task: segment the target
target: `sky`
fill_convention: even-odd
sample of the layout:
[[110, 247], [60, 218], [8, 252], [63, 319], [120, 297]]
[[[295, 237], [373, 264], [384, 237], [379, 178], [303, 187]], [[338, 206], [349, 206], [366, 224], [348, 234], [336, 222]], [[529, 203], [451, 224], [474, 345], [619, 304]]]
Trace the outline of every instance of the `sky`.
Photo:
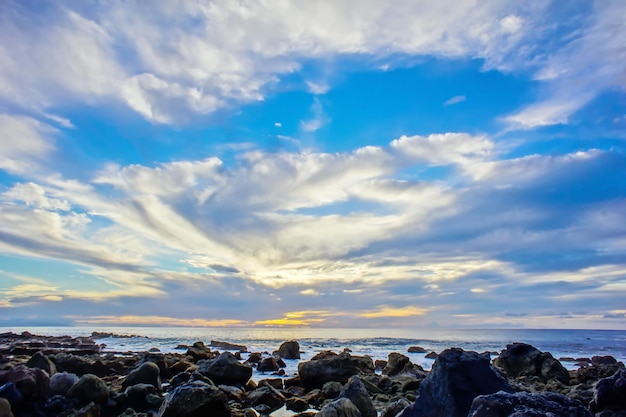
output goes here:
[[626, 329], [626, 3], [621, 0], [486, 1], [325, 0], [306, 2], [283, 0], [148, 1], [4, 0], [0, 2], [0, 326], [63, 325], [402, 327], [493, 327]]

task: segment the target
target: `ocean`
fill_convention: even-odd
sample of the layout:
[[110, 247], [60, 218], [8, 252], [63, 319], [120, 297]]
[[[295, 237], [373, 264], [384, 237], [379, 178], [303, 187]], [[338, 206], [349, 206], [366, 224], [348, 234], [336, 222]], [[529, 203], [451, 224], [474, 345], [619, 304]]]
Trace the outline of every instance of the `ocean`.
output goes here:
[[[499, 352], [512, 342], [523, 342], [528, 343], [543, 351], [551, 352], [555, 358], [568, 357], [578, 358], [599, 355], [611, 355], [621, 361], [626, 361], [626, 331], [616, 330], [480, 329], [400, 329], [396, 328], [378, 329], [298, 328], [257, 328], [115, 327], [1, 327], [0, 332], [20, 333], [26, 330], [33, 334], [48, 335], [90, 336], [93, 331], [113, 333], [119, 335], [135, 335], [137, 337], [97, 339], [98, 343], [105, 344], [104, 352], [140, 352], [157, 347], [163, 353], [174, 352], [185, 353], [176, 347], [180, 345], [190, 345], [197, 341], [202, 341], [207, 345], [213, 340], [230, 342], [247, 346], [249, 352], [274, 352], [283, 341], [294, 340], [299, 341], [303, 361], [324, 350], [340, 352], [347, 348], [351, 350], [353, 355], [368, 355], [375, 359], [386, 359], [390, 352], [400, 352], [410, 357], [412, 362], [430, 370], [434, 360], [425, 358], [425, 353], [407, 353], [410, 346], [420, 346], [427, 352], [439, 352], [452, 346], [479, 352]], [[286, 376], [296, 375], [298, 360], [287, 360]], [[567, 369], [577, 369], [573, 362], [562, 362]], [[255, 371], [254, 379], [269, 377]]]

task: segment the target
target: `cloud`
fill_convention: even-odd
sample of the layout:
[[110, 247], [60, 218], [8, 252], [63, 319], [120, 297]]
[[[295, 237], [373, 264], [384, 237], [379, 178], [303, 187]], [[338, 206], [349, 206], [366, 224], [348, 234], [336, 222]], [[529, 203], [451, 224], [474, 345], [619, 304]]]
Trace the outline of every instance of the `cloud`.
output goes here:
[[448, 106], [460, 103], [466, 101], [466, 96], [462, 95], [458, 95], [452, 97], [445, 102], [444, 101], [444, 106]]
[[45, 159], [54, 149], [54, 140], [57, 130], [48, 125], [26, 116], [20, 116], [4, 114], [0, 114], [0, 145], [2, 148], [2, 153], [0, 153], [0, 168], [10, 173], [17, 174], [31, 174], [35, 171], [41, 171]]
[[282, 123], [278, 122], [275, 122], [274, 124], [274, 128], [275, 127], [279, 128], [282, 127]]
[[307, 120], [302, 120], [300, 123], [300, 128], [305, 132], [314, 132], [318, 130], [322, 127], [329, 122], [329, 117], [325, 112], [322, 103], [316, 96], [311, 107], [312, 118]]

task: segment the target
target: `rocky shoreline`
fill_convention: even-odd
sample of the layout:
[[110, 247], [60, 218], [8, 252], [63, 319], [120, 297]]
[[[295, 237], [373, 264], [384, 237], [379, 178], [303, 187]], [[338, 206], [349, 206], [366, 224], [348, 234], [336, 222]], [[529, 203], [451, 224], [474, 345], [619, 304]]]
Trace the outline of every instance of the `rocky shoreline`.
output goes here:
[[[252, 416], [387, 417], [444, 417], [567, 416], [626, 417], [626, 371], [624, 364], [609, 356], [586, 358], [564, 358], [580, 364], [578, 369], [569, 371], [550, 354], [523, 343], [510, 344], [492, 360], [490, 353], [479, 353], [453, 348], [431, 354], [437, 357], [431, 371], [426, 371], [402, 352], [390, 352], [386, 361], [373, 361], [371, 357], [352, 355], [349, 349], [339, 352], [323, 351], [309, 360], [298, 362], [298, 375], [285, 375], [284, 360], [300, 359], [300, 347], [297, 341], [288, 341], [280, 345], [275, 352], [248, 352], [245, 346], [221, 341], [197, 342], [190, 346], [179, 346], [180, 353], [162, 353], [156, 349], [145, 352], [104, 352], [98, 340], [105, 337], [126, 337], [122, 335], [95, 333], [90, 337], [42, 336], [26, 333], [0, 333], [0, 417], [150, 417]], [[257, 381], [251, 379], [254, 370], [268, 376]]]

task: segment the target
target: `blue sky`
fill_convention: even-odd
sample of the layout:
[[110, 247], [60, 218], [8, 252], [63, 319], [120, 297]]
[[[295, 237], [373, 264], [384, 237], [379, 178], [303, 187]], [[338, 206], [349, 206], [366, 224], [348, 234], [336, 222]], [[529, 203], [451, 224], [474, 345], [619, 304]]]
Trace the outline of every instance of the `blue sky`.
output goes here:
[[548, 2], [368, 1], [269, 2], [241, 1], [71, 1], [8, 1], [0, 3], [0, 325], [121, 325], [388, 327], [393, 326], [602, 328], [626, 329], [626, 12], [620, 0]]

